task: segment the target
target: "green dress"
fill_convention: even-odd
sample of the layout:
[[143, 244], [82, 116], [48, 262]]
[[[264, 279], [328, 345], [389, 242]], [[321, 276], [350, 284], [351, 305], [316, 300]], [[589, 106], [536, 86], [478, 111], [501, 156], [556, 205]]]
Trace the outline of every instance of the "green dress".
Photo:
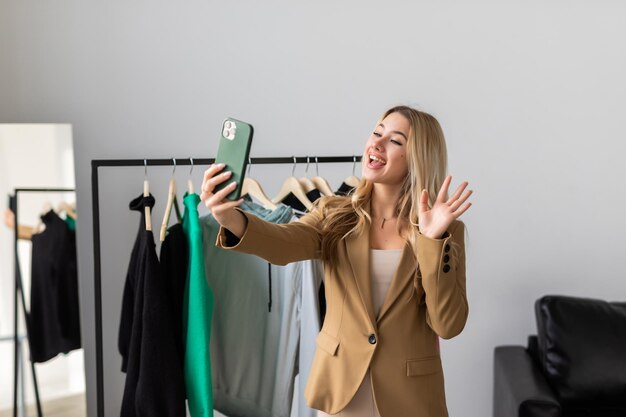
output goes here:
[[184, 333], [186, 337], [184, 370], [189, 412], [192, 417], [202, 417], [213, 416], [213, 402], [210, 357], [209, 349], [214, 298], [205, 276], [202, 226], [201, 228], [197, 207], [200, 201], [199, 195], [186, 193], [183, 200], [185, 208], [183, 219], [183, 229], [187, 238], [189, 253], [188, 269], [183, 316]]

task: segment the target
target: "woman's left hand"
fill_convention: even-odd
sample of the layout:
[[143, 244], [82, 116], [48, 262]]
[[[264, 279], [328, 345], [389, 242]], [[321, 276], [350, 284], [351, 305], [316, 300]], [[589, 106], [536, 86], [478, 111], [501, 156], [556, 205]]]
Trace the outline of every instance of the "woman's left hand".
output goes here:
[[468, 184], [467, 180], [459, 185], [454, 194], [446, 200], [446, 197], [452, 177], [448, 175], [444, 181], [432, 209], [428, 207], [428, 193], [426, 189], [422, 191], [418, 207], [419, 225], [420, 233], [430, 238], [440, 239], [453, 221], [459, 217], [471, 206], [471, 202], [465, 203], [468, 198], [472, 194], [472, 190], [464, 191]]

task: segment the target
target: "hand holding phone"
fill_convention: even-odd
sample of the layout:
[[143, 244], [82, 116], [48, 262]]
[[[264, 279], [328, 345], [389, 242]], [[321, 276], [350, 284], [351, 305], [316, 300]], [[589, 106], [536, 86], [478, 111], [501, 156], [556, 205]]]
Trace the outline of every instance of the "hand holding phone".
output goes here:
[[223, 123], [219, 143], [218, 152], [214, 163], [223, 163], [225, 166], [224, 171], [228, 171], [232, 172], [228, 182], [224, 181], [216, 186], [214, 191], [216, 192], [222, 189], [232, 181], [236, 182], [237, 185], [234, 191], [228, 194], [226, 198], [232, 201], [238, 200], [240, 196], [246, 169], [249, 158], [250, 149], [253, 135], [253, 126], [247, 123], [231, 118], [227, 118]]

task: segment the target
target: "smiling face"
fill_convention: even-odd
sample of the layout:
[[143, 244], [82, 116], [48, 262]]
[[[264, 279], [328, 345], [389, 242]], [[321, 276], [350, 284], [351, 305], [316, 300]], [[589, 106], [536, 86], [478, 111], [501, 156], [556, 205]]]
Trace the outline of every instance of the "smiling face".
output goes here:
[[410, 124], [408, 119], [398, 112], [394, 112], [386, 116], [374, 130], [366, 144], [363, 157], [362, 170], [362, 177], [375, 183], [391, 185], [401, 185], [408, 172], [408, 139], [410, 136]]

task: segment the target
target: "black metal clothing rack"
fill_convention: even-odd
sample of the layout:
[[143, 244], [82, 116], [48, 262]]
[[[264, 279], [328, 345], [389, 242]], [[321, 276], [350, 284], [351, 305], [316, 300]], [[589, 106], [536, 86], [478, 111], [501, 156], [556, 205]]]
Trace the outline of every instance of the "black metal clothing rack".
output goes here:
[[[30, 344], [30, 329], [23, 288], [20, 265], [19, 264], [18, 244], [19, 238], [18, 234], [19, 216], [19, 193], [47, 193], [74, 192], [75, 190], [71, 188], [15, 188], [14, 193], [13, 205], [9, 208], [14, 212], [14, 265], [15, 277], [14, 300], [14, 383], [13, 387], [14, 391], [13, 412], [13, 416], [17, 417], [19, 368], [18, 364], [20, 359], [18, 328], [19, 321], [18, 308], [18, 300], [21, 300], [22, 307], [25, 320], [26, 334], [27, 339]], [[42, 412], [35, 367], [33, 362], [30, 361], [36, 404], [37, 416], [42, 417]]]
[[[102, 309], [101, 276], [100, 231], [99, 191], [98, 187], [99, 183], [98, 168], [103, 167], [177, 166], [182, 165], [209, 165], [214, 163], [214, 158], [175, 158], [173, 159], [108, 159], [91, 161], [92, 171], [92, 195], [94, 266], [94, 287], [96, 330], [96, 363], [97, 417], [105, 417], [104, 410], [103, 354], [102, 349]], [[301, 157], [292, 156], [290, 157], [262, 157], [249, 159], [249, 165], [274, 164], [329, 163], [354, 163], [362, 161], [360, 156], [335, 156], [313, 157], [307, 156]]]

